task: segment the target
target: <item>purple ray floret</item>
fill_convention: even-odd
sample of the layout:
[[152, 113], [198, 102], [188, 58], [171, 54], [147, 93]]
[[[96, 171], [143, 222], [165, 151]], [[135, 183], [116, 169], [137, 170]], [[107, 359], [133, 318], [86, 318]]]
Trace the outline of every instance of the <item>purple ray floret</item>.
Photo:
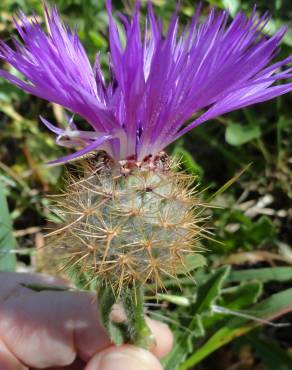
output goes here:
[[[111, 0], [107, 0], [110, 51], [109, 60], [111, 75], [107, 82], [101, 69], [98, 55], [93, 68], [77, 35], [61, 22], [55, 7], [50, 11], [45, 5], [45, 12], [48, 28], [47, 34], [35, 18], [30, 22], [22, 12], [15, 22], [21, 41], [14, 39], [13, 49], [2, 41], [0, 45], [0, 57], [21, 73], [22, 80], [5, 70], [0, 70], [0, 75], [27, 92], [60, 105], [84, 118], [92, 127], [91, 131], [79, 130], [71, 118], [66, 129], [60, 129], [43, 119], [44, 124], [57, 135], [57, 144], [65, 146], [76, 146], [80, 150], [53, 162], [58, 163], [69, 161], [96, 149], [104, 149], [117, 160], [133, 156], [139, 160], [151, 154], [155, 155], [169, 144], [199, 124], [231, 111], [271, 99], [292, 90], [292, 83], [274, 84], [279, 81], [292, 78], [291, 66], [292, 56], [273, 64], [271, 62], [277, 53], [286, 28], [281, 29], [272, 37], [268, 38], [261, 33], [269, 18], [267, 14], [259, 17], [254, 10], [249, 18], [241, 11], [230, 23], [228, 13], [212, 10], [204, 22], [199, 22], [199, 7], [189, 26], [180, 31], [178, 15], [174, 15], [164, 36], [161, 21], [154, 16], [150, 2], [145, 29], [141, 29], [139, 0], [132, 20], [121, 16], [127, 45], [122, 45], [121, 37], [112, 14]], [[195, 119], [186, 125], [186, 121], [195, 115]]]

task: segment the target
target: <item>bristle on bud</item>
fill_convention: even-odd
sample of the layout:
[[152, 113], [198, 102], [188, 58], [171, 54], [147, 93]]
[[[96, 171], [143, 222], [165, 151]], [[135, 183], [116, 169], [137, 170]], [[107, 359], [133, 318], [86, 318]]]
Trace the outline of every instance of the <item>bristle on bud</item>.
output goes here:
[[176, 163], [171, 161], [164, 152], [154, 158], [150, 157], [139, 163], [133, 158], [118, 163], [113, 161], [104, 152], [100, 152], [97, 157], [82, 161], [82, 176], [71, 176], [66, 191], [56, 202], [57, 211], [65, 219], [65, 225], [51, 233], [53, 247], [64, 251], [63, 268], [68, 271], [73, 270], [88, 275], [88, 282], [98, 282], [111, 286], [117, 294], [125, 287], [140, 284], [144, 285], [150, 283], [158, 289], [164, 288], [163, 282], [164, 278], [175, 278], [184, 270], [187, 274], [186, 257], [197, 250], [196, 245], [203, 232], [201, 222], [202, 204], [196, 197], [193, 187], [194, 177], [175, 171]]

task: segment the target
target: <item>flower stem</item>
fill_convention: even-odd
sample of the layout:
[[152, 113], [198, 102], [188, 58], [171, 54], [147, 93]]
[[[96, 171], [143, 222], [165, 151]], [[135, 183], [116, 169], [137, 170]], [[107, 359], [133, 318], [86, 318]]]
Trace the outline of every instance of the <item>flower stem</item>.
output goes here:
[[146, 349], [150, 349], [155, 344], [155, 340], [153, 335], [146, 322], [144, 312], [144, 292], [143, 287], [139, 286], [125, 289], [122, 299], [123, 307], [125, 311], [127, 318], [128, 329], [129, 331], [131, 343]]
[[[129, 343], [149, 350], [155, 343], [154, 337], [146, 322], [144, 314], [144, 293], [143, 289], [140, 285], [139, 287], [124, 288], [118, 297], [115, 296], [111, 288], [112, 287], [101, 287], [98, 291], [98, 299], [100, 318], [102, 324], [106, 330], [112, 342], [118, 345]], [[115, 303], [119, 303], [123, 307], [126, 317], [125, 323], [117, 323], [111, 320], [111, 314], [112, 308]]]

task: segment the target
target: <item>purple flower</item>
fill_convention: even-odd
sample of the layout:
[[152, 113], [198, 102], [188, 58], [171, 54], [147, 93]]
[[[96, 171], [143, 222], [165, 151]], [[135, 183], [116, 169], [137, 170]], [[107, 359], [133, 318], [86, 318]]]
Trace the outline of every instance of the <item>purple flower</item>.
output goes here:
[[[91, 131], [78, 130], [71, 118], [66, 129], [60, 129], [43, 119], [44, 124], [57, 135], [57, 144], [82, 148], [73, 154], [59, 159], [52, 163], [66, 162], [97, 149], [104, 149], [117, 160], [133, 156], [139, 160], [150, 154], [156, 154], [172, 142], [193, 128], [206, 121], [233, 110], [268, 100], [292, 90], [292, 82], [279, 85], [274, 82], [292, 77], [291, 68], [286, 67], [292, 60], [292, 56], [274, 64], [270, 63], [279, 50], [279, 44], [286, 30], [282, 28], [272, 37], [263, 36], [262, 31], [269, 19], [267, 13], [259, 18], [254, 10], [249, 18], [241, 12], [228, 24], [229, 16], [227, 12], [216, 12], [212, 10], [204, 22], [199, 21], [199, 7], [189, 26], [180, 32], [178, 16], [174, 15], [169, 25], [166, 35], [163, 35], [161, 21], [155, 18], [149, 1], [147, 21], [144, 31], [140, 26], [140, 6], [138, 1], [135, 13], [131, 19], [121, 16], [127, 45], [123, 46], [117, 26], [112, 14], [111, 1], [107, 0], [107, 8], [109, 19], [110, 65], [111, 77], [107, 83], [101, 69], [98, 54], [93, 68], [90, 63], [75, 31], [73, 32], [61, 22], [55, 7], [50, 11], [45, 5], [45, 14], [48, 26], [47, 34], [35, 18], [30, 23], [22, 12], [15, 23], [22, 42], [13, 39], [14, 49], [1, 41], [0, 48], [0, 57], [21, 73], [24, 78], [20, 79], [4, 70], [0, 70], [0, 75], [27, 92], [60, 105], [84, 118], [92, 127]], [[186, 121], [195, 115], [195, 119], [186, 125]]]

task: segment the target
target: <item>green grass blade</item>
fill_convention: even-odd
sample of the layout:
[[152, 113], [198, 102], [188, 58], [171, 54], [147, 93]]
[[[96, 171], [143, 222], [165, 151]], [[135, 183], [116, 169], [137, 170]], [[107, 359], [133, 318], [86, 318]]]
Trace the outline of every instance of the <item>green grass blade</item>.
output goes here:
[[163, 365], [165, 370], [176, 370], [190, 352], [191, 348], [189, 348], [191, 339], [189, 335], [191, 332], [193, 337], [201, 337], [206, 334], [202, 322], [202, 317], [210, 312], [211, 312], [211, 307], [221, 296], [222, 287], [230, 271], [229, 266], [223, 266], [213, 273], [203, 284], [199, 286], [198, 291], [197, 299], [194, 305], [190, 307], [193, 317], [188, 326], [189, 334], [183, 333], [179, 335], [175, 336], [174, 345], [170, 354], [163, 359]]
[[181, 166], [183, 170], [196, 176], [200, 179], [203, 177], [203, 170], [194, 159], [192, 155], [184, 148], [180, 146], [176, 146], [173, 151], [172, 155], [180, 161]]
[[282, 370], [288, 370], [292, 369], [292, 357], [289, 353], [284, 350], [275, 342], [261, 338], [258, 338], [254, 333], [247, 336], [248, 342], [256, 352], [258, 356], [262, 359], [265, 365], [268, 370], [275, 370], [273, 369]]
[[[179, 370], [185, 370], [194, 366], [219, 348], [236, 338], [248, 332], [252, 329], [262, 324], [261, 322], [247, 318], [234, 318], [230, 320], [220, 329], [200, 348], [180, 366]], [[262, 320], [271, 320], [284, 314], [292, 311], [292, 289], [289, 289], [273, 295], [261, 302], [255, 305], [247, 312], [251, 315], [259, 317]]]
[[16, 247], [16, 241], [13, 235], [12, 223], [9, 212], [3, 185], [0, 180], [0, 271], [15, 271], [16, 267], [16, 259], [15, 255], [13, 251]]
[[250, 162], [249, 164], [242, 169], [239, 173], [234, 176], [229, 180], [215, 192], [212, 196], [207, 199], [207, 202], [210, 202], [223, 193], [229, 188], [250, 168], [251, 164]]
[[252, 269], [232, 271], [231, 272], [227, 280], [230, 282], [240, 282], [250, 280], [255, 280], [263, 282], [274, 281], [283, 282], [292, 280], [292, 267], [274, 267], [272, 268], [268, 268]]

